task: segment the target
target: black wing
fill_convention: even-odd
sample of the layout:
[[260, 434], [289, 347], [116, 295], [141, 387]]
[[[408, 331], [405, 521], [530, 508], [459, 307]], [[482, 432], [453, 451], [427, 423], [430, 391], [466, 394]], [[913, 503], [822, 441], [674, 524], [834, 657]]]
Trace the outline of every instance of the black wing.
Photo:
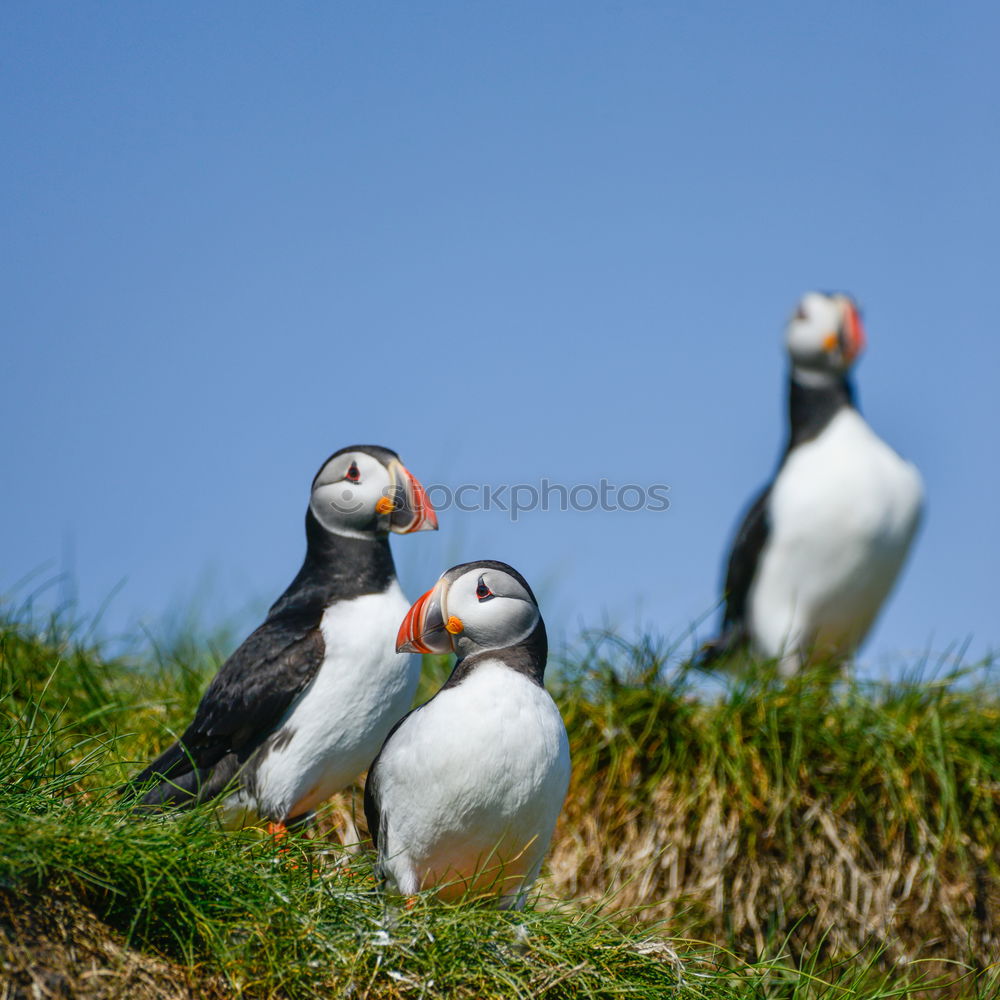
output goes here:
[[141, 800], [144, 805], [163, 805], [206, 800], [218, 793], [263, 740], [267, 738], [295, 699], [315, 676], [324, 658], [324, 643], [315, 612], [290, 609], [268, 618], [224, 663], [203, 696], [194, 719], [179, 740], [131, 781], [127, 788], [136, 789], [158, 776], [161, 780]]
[[721, 631], [718, 637], [705, 644], [698, 656], [698, 665], [705, 667], [743, 645], [749, 638], [746, 618], [748, 595], [758, 568], [761, 554], [770, 532], [767, 508], [773, 484], [769, 484], [755, 499], [747, 511], [733, 542], [727, 566], [723, 597], [725, 602]]
[[381, 821], [381, 805], [378, 790], [378, 766], [381, 756], [381, 749], [379, 754], [368, 770], [364, 789], [363, 806], [370, 837], [376, 850], [378, 849], [378, 838]]

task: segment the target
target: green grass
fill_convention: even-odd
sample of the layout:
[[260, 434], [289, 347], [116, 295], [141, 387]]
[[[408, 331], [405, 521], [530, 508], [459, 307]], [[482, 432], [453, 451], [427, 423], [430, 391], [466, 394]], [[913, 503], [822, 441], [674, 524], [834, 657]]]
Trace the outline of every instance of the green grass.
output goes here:
[[[58, 979], [66, 997], [542, 997], [809, 998], [998, 995], [995, 960], [1000, 789], [1000, 698], [990, 674], [883, 687], [753, 681], [731, 685], [720, 697], [699, 697], [686, 677], [664, 682], [657, 648], [596, 640], [552, 679], [574, 745], [574, 778], [538, 906], [521, 914], [498, 913], [477, 905], [443, 906], [423, 898], [410, 910], [382, 898], [374, 884], [369, 853], [356, 848], [357, 793], [340, 797], [316, 837], [292, 837], [279, 848], [261, 832], [222, 833], [207, 810], [137, 822], [120, 805], [115, 789], [184, 723], [223, 654], [187, 642], [140, 660], [108, 659], [53, 628], [43, 631], [8, 622], [0, 630], [0, 971], [17, 997]], [[446, 665], [429, 663], [425, 685], [431, 689]]]

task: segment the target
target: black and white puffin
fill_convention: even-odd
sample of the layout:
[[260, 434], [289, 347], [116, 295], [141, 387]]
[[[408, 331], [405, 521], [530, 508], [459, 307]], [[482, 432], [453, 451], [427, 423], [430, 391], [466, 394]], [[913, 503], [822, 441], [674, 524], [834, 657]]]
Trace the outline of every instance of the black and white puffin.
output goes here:
[[423, 488], [391, 450], [376, 446], [351, 446], [330, 456], [314, 478], [306, 518], [307, 552], [299, 574], [271, 608], [265, 620], [225, 662], [205, 692], [192, 722], [179, 739], [128, 784], [139, 794], [140, 809], [187, 805], [220, 797], [221, 820], [230, 828], [266, 820], [276, 828], [305, 820], [320, 803], [355, 779], [371, 762], [393, 724], [411, 707], [419, 677], [420, 657], [399, 657], [394, 649], [398, 624], [409, 605], [397, 581], [387, 535], [437, 528], [436, 515]]
[[778, 660], [781, 674], [792, 674], [809, 662], [840, 662], [850, 657], [868, 634], [905, 561], [921, 517], [924, 492], [919, 472], [877, 436], [858, 411], [849, 372], [865, 345], [865, 335], [857, 305], [845, 294], [806, 293], [787, 327], [786, 342], [791, 365], [789, 380], [789, 438], [774, 479], [751, 504], [733, 541], [726, 572], [722, 627], [719, 637], [703, 647], [700, 663], [707, 666], [722, 656], [747, 646], [757, 656]]
[[459, 657], [449, 678], [433, 698], [404, 718], [389, 736], [368, 774], [364, 802], [370, 833], [378, 851], [378, 872], [404, 896], [429, 888], [446, 900], [470, 895], [495, 898], [503, 908], [521, 908], [541, 866], [569, 785], [570, 765], [568, 738], [560, 713], [542, 684], [547, 656], [546, 630], [533, 594], [525, 579], [505, 562], [479, 561], [453, 567], [412, 607], [400, 627], [397, 647], [401, 652], [454, 653]]

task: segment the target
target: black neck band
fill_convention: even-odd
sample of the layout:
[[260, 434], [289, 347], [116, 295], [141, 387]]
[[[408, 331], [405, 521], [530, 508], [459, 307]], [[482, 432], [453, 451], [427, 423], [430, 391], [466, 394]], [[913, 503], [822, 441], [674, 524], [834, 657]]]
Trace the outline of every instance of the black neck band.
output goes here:
[[853, 386], [845, 375], [812, 385], [799, 380], [793, 372], [789, 379], [789, 436], [786, 453], [796, 446], [817, 437], [840, 410], [846, 407], [856, 407]]
[[307, 552], [302, 566], [294, 580], [270, 610], [270, 615], [292, 609], [325, 608], [336, 601], [384, 592], [395, 578], [395, 569], [387, 535], [379, 534], [368, 537], [355, 537], [336, 534], [323, 529], [310, 508], [306, 515]]

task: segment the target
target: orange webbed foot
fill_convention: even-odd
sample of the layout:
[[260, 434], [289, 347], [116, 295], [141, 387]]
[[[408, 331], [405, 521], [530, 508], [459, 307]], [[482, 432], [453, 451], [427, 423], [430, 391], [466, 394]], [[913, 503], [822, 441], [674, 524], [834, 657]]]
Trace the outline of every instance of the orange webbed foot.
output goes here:
[[288, 834], [287, 828], [283, 822], [269, 822], [266, 827], [266, 831], [272, 838], [275, 844], [278, 848], [278, 853], [281, 854], [287, 853], [290, 848], [281, 846]]

